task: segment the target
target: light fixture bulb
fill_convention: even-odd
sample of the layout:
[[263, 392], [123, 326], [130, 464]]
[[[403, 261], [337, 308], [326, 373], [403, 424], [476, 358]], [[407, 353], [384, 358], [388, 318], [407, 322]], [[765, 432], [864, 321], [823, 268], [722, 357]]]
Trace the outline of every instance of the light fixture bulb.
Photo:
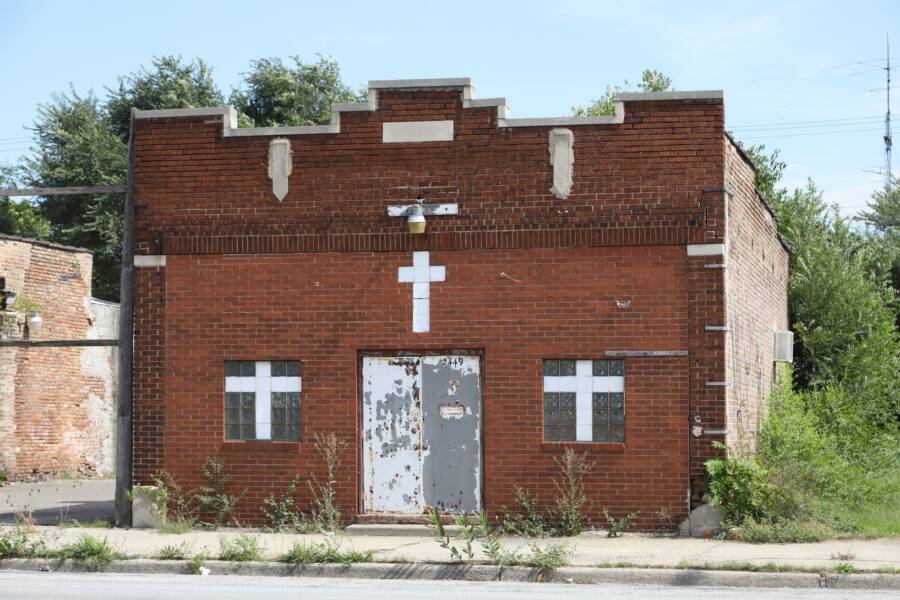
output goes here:
[[29, 316], [27, 320], [28, 328], [31, 333], [37, 333], [41, 331], [43, 327], [44, 322], [41, 316], [35, 313]]
[[407, 225], [409, 233], [414, 234], [421, 234], [425, 232], [426, 226], [426, 221], [421, 204], [416, 204], [411, 207], [407, 221]]

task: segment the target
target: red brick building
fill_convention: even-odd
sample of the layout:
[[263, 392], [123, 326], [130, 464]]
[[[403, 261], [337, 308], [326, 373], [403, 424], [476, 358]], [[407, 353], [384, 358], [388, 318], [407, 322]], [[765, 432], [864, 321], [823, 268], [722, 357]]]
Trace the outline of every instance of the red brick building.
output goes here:
[[[594, 520], [605, 507], [614, 514], [637, 511], [639, 528], [673, 528], [703, 496], [704, 460], [715, 454], [712, 440], [751, 445], [772, 381], [775, 331], [786, 329], [787, 256], [770, 211], [755, 193], [753, 167], [725, 133], [722, 92], [620, 94], [615, 115], [609, 117], [508, 119], [505, 99], [474, 99], [468, 79], [369, 82], [369, 102], [335, 106], [331, 125], [238, 130], [233, 108], [145, 111], [136, 113], [134, 155], [135, 254], [134, 479], [143, 484], [164, 469], [188, 486], [199, 484], [199, 466], [212, 454], [223, 454], [236, 489], [247, 488], [238, 516], [259, 523], [262, 498], [282, 491], [294, 476], [323, 472], [314, 436], [333, 432], [349, 445], [338, 474], [338, 497], [344, 516], [420, 514], [428, 504], [459, 510], [513, 506], [515, 485], [534, 491], [549, 505], [554, 499], [555, 460], [567, 446], [587, 453], [593, 465], [586, 484]], [[407, 221], [417, 197], [423, 200], [427, 232], [410, 234]]]
[[[0, 349], [0, 470], [9, 480], [26, 480], [65, 476], [110, 476], [114, 471], [115, 436], [115, 404], [117, 348], [111, 347], [20, 347], [3, 345]], [[0, 340], [12, 343], [26, 341], [116, 339], [118, 324], [118, 305], [91, 297], [92, 255], [89, 250], [38, 240], [0, 234], [0, 275], [4, 280], [4, 288], [15, 293], [17, 301], [0, 307]], [[32, 318], [39, 316], [43, 325], [37, 329]]]

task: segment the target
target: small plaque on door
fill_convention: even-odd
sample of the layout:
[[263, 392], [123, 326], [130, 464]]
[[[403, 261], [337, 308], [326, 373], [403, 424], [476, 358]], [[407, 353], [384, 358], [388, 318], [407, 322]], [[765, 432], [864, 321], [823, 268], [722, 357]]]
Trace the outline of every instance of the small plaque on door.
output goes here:
[[439, 409], [441, 418], [446, 419], [462, 419], [465, 415], [465, 407], [461, 404], [447, 404], [445, 405], [441, 405]]

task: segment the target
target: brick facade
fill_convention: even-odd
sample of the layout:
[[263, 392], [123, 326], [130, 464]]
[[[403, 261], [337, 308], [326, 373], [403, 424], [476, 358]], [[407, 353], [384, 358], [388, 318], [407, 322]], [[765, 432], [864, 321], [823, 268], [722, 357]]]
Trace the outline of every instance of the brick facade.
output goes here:
[[[29, 348], [0, 348], [0, 467], [10, 479], [17, 480], [65, 475], [110, 475], [113, 469], [114, 444], [115, 351], [109, 348], [33, 347]], [[91, 299], [92, 255], [88, 250], [0, 235], [0, 275], [5, 276], [7, 288], [42, 306], [43, 330], [30, 335], [30, 339], [116, 338], [117, 305]], [[5, 325], [1, 337], [5, 339], [22, 339], [26, 314], [7, 312], [1, 314]]]
[[[165, 262], [135, 269], [135, 481], [145, 483], [163, 468], [189, 488], [199, 484], [199, 467], [210, 454], [223, 453], [237, 488], [248, 488], [237, 515], [246, 522], [261, 522], [260, 503], [267, 494], [281, 492], [295, 474], [323, 473], [312, 441], [316, 433], [334, 433], [350, 445], [339, 474], [338, 498], [345, 517], [361, 512], [359, 358], [368, 353], [471, 351], [482, 356], [483, 503], [490, 512], [512, 504], [516, 484], [536, 491], [547, 506], [553, 502], [554, 460], [567, 445], [587, 452], [594, 465], [586, 483], [595, 523], [604, 507], [614, 514], [637, 511], [639, 528], [671, 528], [688, 513], [690, 490], [702, 488], [702, 460], [711, 453], [711, 436], [691, 437], [695, 415], [708, 427], [726, 427], [726, 388], [706, 385], [727, 378], [723, 335], [709, 335], [704, 326], [726, 319], [727, 270], [706, 268], [726, 256], [686, 256], [688, 244], [725, 244], [729, 214], [725, 178], [727, 157], [720, 96], [626, 99], [623, 122], [562, 121], [574, 134], [574, 185], [565, 200], [550, 193], [554, 173], [547, 159], [550, 124], [506, 122], [495, 105], [469, 103], [465, 87], [415, 89], [378, 89], [372, 108], [341, 111], [336, 131], [314, 134], [288, 129], [251, 136], [224, 135], [222, 110], [186, 114], [144, 113], [135, 122], [135, 254], [165, 256]], [[542, 359], [604, 359], [611, 352], [655, 352], [659, 355], [626, 357], [626, 443], [545, 443], [542, 436]], [[228, 360], [301, 360], [303, 368], [302, 442], [224, 440], [224, 362]], [[412, 333], [410, 284], [397, 283], [398, 267], [410, 265], [413, 250], [430, 250], [432, 264], [446, 266], [446, 281], [431, 285], [431, 327], [428, 333]], [[384, 121], [453, 120], [453, 142], [382, 143]], [[403, 219], [386, 216], [387, 205], [409, 203], [419, 193], [429, 202], [458, 202], [459, 216], [429, 217], [426, 235], [409, 235]], [[272, 135], [289, 139], [294, 156], [288, 194], [280, 203], [273, 195], [266, 164]], [[746, 235], [772, 235], [747, 228]]]

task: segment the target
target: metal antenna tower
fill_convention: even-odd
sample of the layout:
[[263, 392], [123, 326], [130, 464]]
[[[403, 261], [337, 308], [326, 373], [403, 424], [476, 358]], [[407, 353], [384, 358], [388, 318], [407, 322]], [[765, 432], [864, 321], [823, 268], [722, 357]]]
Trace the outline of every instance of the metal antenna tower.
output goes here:
[[884, 137], [885, 149], [885, 166], [884, 170], [886, 191], [890, 191], [892, 186], [892, 140], [891, 117], [891, 106], [890, 102], [891, 80], [890, 47], [888, 34], [887, 39], [887, 60], [885, 69], [886, 73], [886, 100], [885, 131]]

